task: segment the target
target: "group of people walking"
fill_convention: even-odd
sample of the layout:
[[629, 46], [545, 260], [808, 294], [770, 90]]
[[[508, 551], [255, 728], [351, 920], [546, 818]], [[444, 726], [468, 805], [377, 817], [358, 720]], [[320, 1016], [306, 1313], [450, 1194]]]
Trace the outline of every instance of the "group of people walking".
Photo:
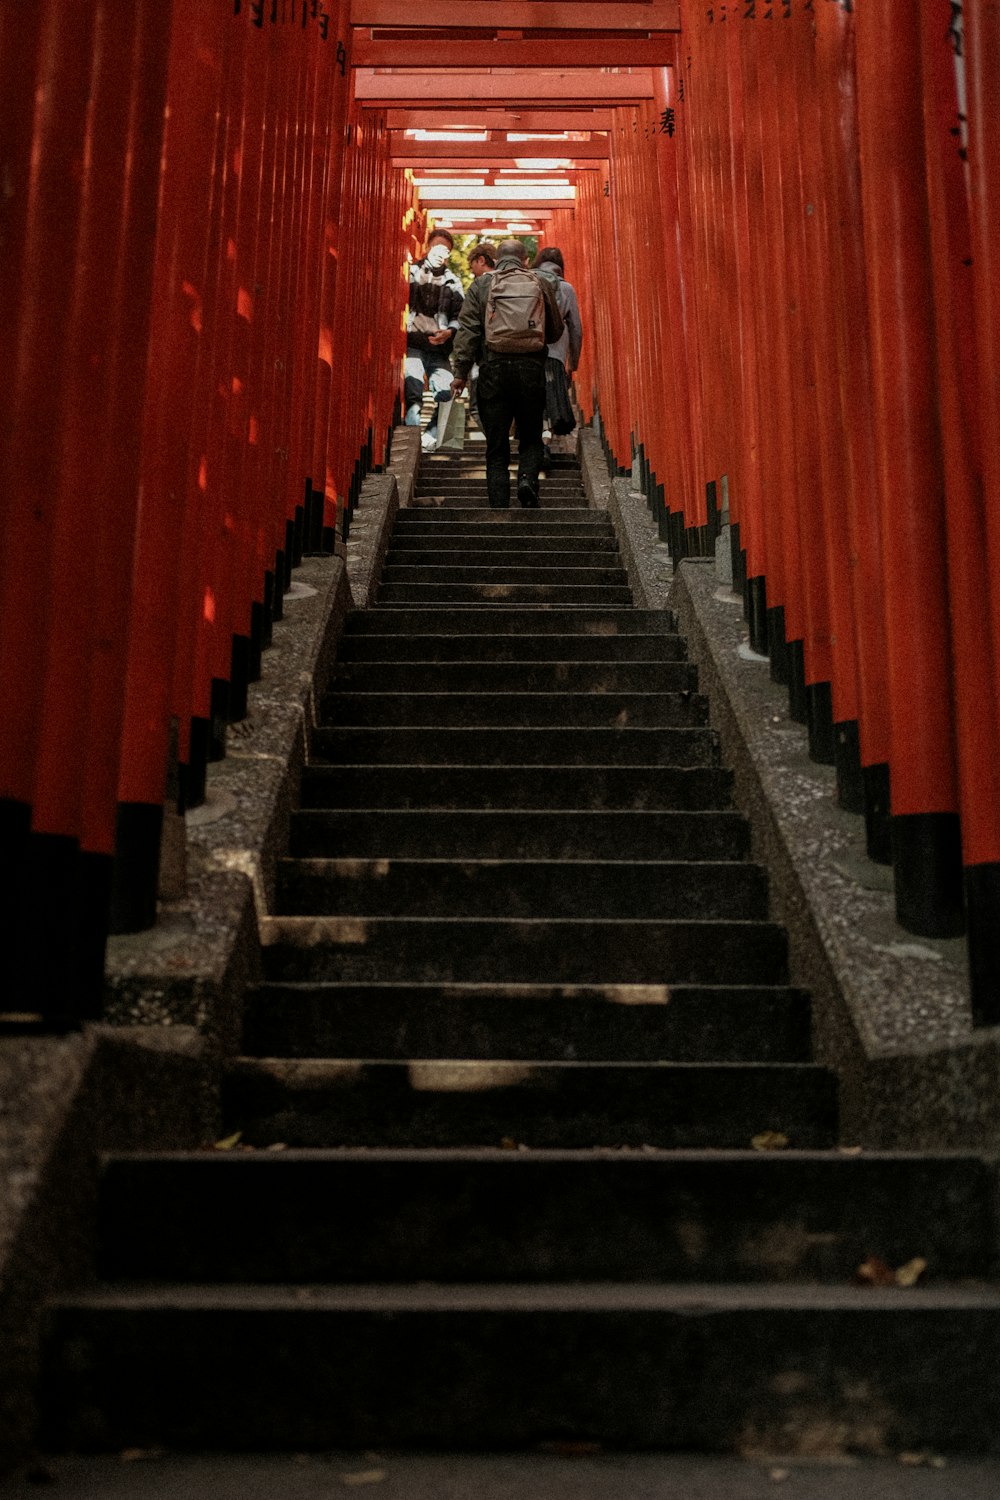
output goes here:
[[517, 499], [525, 507], [538, 506], [539, 479], [545, 460], [544, 425], [547, 416], [552, 437], [572, 431], [574, 419], [569, 399], [569, 378], [579, 362], [583, 333], [575, 290], [564, 278], [564, 257], [557, 247], [543, 247], [528, 270], [526, 248], [521, 240], [482, 241], [469, 252], [468, 264], [474, 278], [466, 292], [448, 262], [455, 242], [446, 229], [432, 231], [424, 258], [411, 267], [404, 391], [407, 424], [419, 426], [425, 378], [435, 402], [435, 416], [422, 441], [427, 448], [436, 446], [441, 408], [470, 386], [470, 404], [486, 437], [487, 495], [491, 508], [510, 507], [510, 433], [515, 425], [518, 442]]

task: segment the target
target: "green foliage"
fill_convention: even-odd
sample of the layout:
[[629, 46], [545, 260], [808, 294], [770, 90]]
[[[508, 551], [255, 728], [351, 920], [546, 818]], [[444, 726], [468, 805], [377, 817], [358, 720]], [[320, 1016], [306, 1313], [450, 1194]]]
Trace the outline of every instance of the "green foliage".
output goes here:
[[[448, 261], [449, 267], [459, 278], [465, 291], [474, 279], [468, 265], [469, 254], [482, 238], [490, 239], [495, 243], [507, 236], [505, 232], [494, 234], [490, 234], [486, 232], [469, 234], [454, 233], [454, 246]], [[528, 252], [529, 264], [537, 253], [538, 243], [536, 235], [516, 235], [525, 245]]]

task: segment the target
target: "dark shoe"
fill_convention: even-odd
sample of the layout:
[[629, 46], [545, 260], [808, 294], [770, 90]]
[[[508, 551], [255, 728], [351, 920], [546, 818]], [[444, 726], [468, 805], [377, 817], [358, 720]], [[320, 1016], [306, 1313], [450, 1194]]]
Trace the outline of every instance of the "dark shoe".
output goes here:
[[489, 502], [489, 508], [494, 509], [506, 509], [510, 508], [509, 501], [505, 502]]
[[537, 490], [526, 480], [520, 480], [517, 492], [519, 502], [523, 508], [538, 508], [539, 502]]

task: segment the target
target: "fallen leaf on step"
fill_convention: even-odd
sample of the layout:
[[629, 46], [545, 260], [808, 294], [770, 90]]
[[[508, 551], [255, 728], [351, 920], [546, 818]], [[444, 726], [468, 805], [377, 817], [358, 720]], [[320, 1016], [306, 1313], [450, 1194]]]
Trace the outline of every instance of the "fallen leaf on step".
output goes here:
[[851, 1146], [837, 1146], [838, 1153], [847, 1156], [857, 1156], [861, 1154], [863, 1149], [861, 1145], [855, 1145]]
[[769, 1479], [773, 1482], [778, 1483], [786, 1481], [790, 1478], [790, 1471], [786, 1468], [774, 1468], [769, 1471]]
[[518, 1144], [513, 1138], [504, 1136], [506, 1137], [501, 1138], [500, 1145], [501, 1149], [508, 1150], [514, 1150], [518, 1149]]
[[908, 1467], [928, 1467], [936, 1469], [944, 1469], [947, 1465], [947, 1460], [942, 1456], [933, 1454], [926, 1450], [902, 1452], [898, 1456], [898, 1462], [902, 1465]]
[[561, 1440], [541, 1445], [545, 1450], [563, 1458], [571, 1459], [590, 1456], [600, 1453], [602, 1449], [601, 1444], [593, 1441], [581, 1440]]
[[870, 1286], [896, 1286], [896, 1273], [886, 1262], [875, 1256], [870, 1256], [858, 1266], [855, 1278], [858, 1284]]
[[288, 1149], [287, 1144], [283, 1142], [277, 1142], [269, 1145], [264, 1149], [270, 1152], [283, 1151]]
[[898, 1286], [908, 1288], [917, 1285], [924, 1276], [928, 1268], [926, 1259], [919, 1257], [915, 1257], [898, 1268], [895, 1273], [895, 1281]]
[[240, 1143], [243, 1131], [239, 1130], [217, 1141], [214, 1144], [214, 1150], [226, 1151], [231, 1150]]
[[357, 1487], [383, 1482], [387, 1477], [387, 1472], [383, 1469], [371, 1469], [367, 1470], [343, 1473], [339, 1476], [342, 1483], [351, 1487]]
[[777, 1131], [764, 1131], [752, 1137], [751, 1142], [753, 1149], [760, 1151], [767, 1151], [780, 1150], [788, 1147], [789, 1143], [788, 1137]]

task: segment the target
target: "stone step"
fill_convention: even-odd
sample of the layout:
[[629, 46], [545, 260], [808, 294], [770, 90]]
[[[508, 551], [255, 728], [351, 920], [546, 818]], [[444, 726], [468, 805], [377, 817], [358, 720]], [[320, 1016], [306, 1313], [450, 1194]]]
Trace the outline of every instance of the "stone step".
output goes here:
[[531, 1148], [654, 1147], [672, 1149], [749, 1149], [752, 1138], [765, 1131], [781, 1132], [795, 1148], [825, 1148], [836, 1140], [836, 1082], [828, 1071], [811, 1064], [703, 1064], [522, 1061], [425, 1061], [244, 1058], [229, 1065], [223, 1084], [223, 1129], [242, 1132], [242, 1143], [263, 1147], [277, 1142], [292, 1147], [501, 1147], [505, 1141]]
[[411, 661], [399, 663], [337, 663], [329, 686], [335, 691], [362, 691], [411, 693], [543, 693], [558, 692], [603, 694], [684, 692], [697, 690], [697, 667], [688, 661], [658, 662], [629, 662], [624, 659], [612, 662], [566, 661], [500, 663], [488, 662], [443, 663]]
[[432, 982], [479, 982], [565, 984], [787, 984], [787, 943], [783, 927], [763, 922], [642, 919], [426, 917], [274, 916], [263, 919], [263, 977], [269, 980], [290, 981]]
[[576, 729], [698, 727], [707, 724], [707, 699], [693, 692], [493, 692], [340, 692], [324, 694], [320, 704], [323, 723], [341, 726], [458, 727], [528, 728], [569, 727]]
[[[485, 500], [488, 493], [486, 476], [468, 475], [445, 476], [441, 474], [427, 477], [419, 477], [415, 487], [415, 495], [419, 498], [436, 497], [480, 499]], [[587, 506], [585, 490], [578, 477], [567, 475], [542, 476], [539, 486], [539, 491], [543, 501], [550, 497], [572, 497], [581, 509]], [[511, 498], [516, 500], [517, 476], [511, 472]]]
[[988, 1276], [992, 1185], [985, 1163], [969, 1157], [873, 1154], [851, 1159], [831, 1152], [481, 1151], [325, 1151], [257, 1152], [134, 1154], [105, 1161], [101, 1182], [99, 1274], [109, 1280], [282, 1283], [560, 1281], [829, 1283], [846, 1287], [870, 1256], [894, 1268], [920, 1255], [934, 1281]]
[[350, 636], [397, 634], [511, 635], [570, 634], [580, 637], [634, 636], [638, 634], [674, 637], [677, 633], [676, 617], [670, 611], [646, 611], [629, 608], [569, 609], [499, 609], [478, 611], [409, 608], [405, 610], [383, 610], [376, 608], [361, 612], [352, 612], [345, 624], [345, 634]]
[[[482, 546], [544, 543], [557, 539], [567, 543], [598, 546], [610, 544], [612, 550], [617, 550], [617, 539], [610, 524], [567, 518], [565, 513], [526, 511], [476, 511], [469, 520], [452, 520], [448, 515], [416, 513], [409, 511], [399, 511], [391, 536], [392, 544], [411, 541], [424, 543], [435, 540], [474, 538]], [[577, 517], [590, 517], [601, 513], [579, 512]]]
[[470, 526], [461, 531], [450, 531], [442, 535], [436, 534], [439, 528], [396, 532], [391, 539], [391, 555], [416, 564], [433, 564], [443, 559], [442, 554], [485, 561], [503, 556], [530, 561], [537, 555], [546, 557], [553, 550], [586, 558], [604, 559], [618, 555], [617, 539], [613, 535], [593, 534], [590, 529], [580, 534], [568, 534], [563, 530], [536, 527], [527, 532], [496, 528], [488, 535]]
[[[494, 548], [486, 541], [470, 539], [463, 550], [453, 547], [438, 549], [436, 543], [424, 540], [422, 551], [393, 544], [386, 557], [385, 569], [409, 569], [427, 575], [432, 582], [442, 570], [463, 572], [489, 570], [508, 573], [522, 581], [521, 573], [549, 571], [612, 572], [619, 573], [623, 571], [616, 551], [566, 550], [558, 539], [551, 539], [551, 545], [537, 544], [529, 550], [524, 550], [525, 537], [505, 539], [517, 543], [517, 551], [509, 547]], [[390, 576], [383, 571], [383, 578]]]
[[810, 1058], [810, 1001], [804, 991], [784, 986], [726, 986], [471, 984], [418, 984], [406, 981], [394, 984], [264, 984], [248, 992], [244, 1020], [244, 1052], [261, 1056], [426, 1058], [591, 1061], [690, 1061], [803, 1062]]
[[768, 885], [764, 868], [740, 862], [660, 862], [632, 863], [600, 861], [377, 859], [292, 859], [279, 862], [275, 909], [279, 915], [396, 916], [577, 917], [762, 921], [768, 918]]
[[478, 506], [454, 504], [436, 506], [430, 501], [398, 513], [394, 529], [406, 528], [411, 522], [426, 526], [434, 521], [433, 512], [441, 511], [440, 520], [434, 524], [449, 525], [474, 525], [488, 527], [527, 526], [544, 528], [556, 523], [566, 525], [572, 522], [575, 529], [593, 528], [610, 534], [611, 524], [607, 513], [580, 506], [559, 507], [556, 515], [548, 514], [545, 505], [535, 508], [525, 508], [517, 505], [505, 510], [493, 510], [487, 507], [484, 499], [483, 504]]
[[291, 816], [289, 851], [294, 858], [398, 859], [402, 858], [542, 860], [654, 860], [745, 861], [750, 855], [750, 829], [744, 814], [732, 810], [635, 812], [631, 810], [382, 808], [377, 806], [365, 808], [297, 810]]
[[[414, 495], [410, 503], [411, 509], [429, 511], [436, 508], [451, 516], [460, 509], [470, 516], [479, 508], [492, 514], [504, 514], [503, 510], [496, 511], [489, 509], [484, 490], [479, 507], [475, 495]], [[543, 487], [539, 506], [525, 508], [518, 503], [516, 497], [516, 486], [511, 486], [512, 501], [507, 513], [523, 515], [529, 510], [546, 511], [556, 515], [564, 508], [574, 513], [584, 508], [581, 499], [573, 495], [546, 494]]]
[[1000, 1295], [993, 1287], [944, 1285], [910, 1290], [846, 1287], [626, 1283], [584, 1284], [232, 1286], [180, 1285], [105, 1287], [60, 1300], [51, 1317], [44, 1379], [48, 1442], [57, 1448], [122, 1450], [159, 1444], [181, 1449], [428, 1448], [497, 1450], [581, 1441], [606, 1447], [812, 1453], [834, 1444], [838, 1452], [983, 1451], [1000, 1430]]
[[398, 605], [413, 606], [440, 604], [445, 606], [464, 605], [475, 606], [505, 604], [512, 606], [535, 606], [549, 604], [557, 607], [606, 605], [620, 608], [631, 603], [631, 592], [627, 586], [537, 582], [533, 583], [406, 583], [382, 582], [378, 591], [378, 605], [382, 607]]
[[732, 773], [715, 767], [578, 767], [505, 765], [497, 767], [414, 764], [406, 767], [312, 765], [304, 771], [300, 788], [301, 808], [336, 808], [487, 809], [492, 808], [622, 810], [704, 810], [729, 808]]
[[627, 588], [625, 571], [619, 564], [597, 566], [563, 565], [559, 553], [551, 553], [549, 562], [538, 565], [522, 565], [521, 560], [508, 559], [498, 563], [495, 558], [480, 565], [465, 566], [440, 563], [430, 566], [417, 566], [387, 558], [381, 574], [382, 590], [394, 585], [406, 585], [437, 588], [448, 585], [493, 585], [522, 587], [537, 584]]
[[497, 662], [517, 663], [582, 661], [589, 662], [662, 662], [687, 660], [685, 639], [677, 635], [522, 635], [518, 634], [472, 635], [362, 635], [346, 633], [340, 639], [337, 649], [337, 663], [386, 661]]
[[395, 727], [317, 728], [311, 736], [312, 759], [355, 764], [516, 764], [608, 765], [716, 766], [720, 758], [718, 734], [709, 728], [662, 728], [588, 729], [585, 735], [572, 728], [506, 729], [501, 737], [491, 728]]

